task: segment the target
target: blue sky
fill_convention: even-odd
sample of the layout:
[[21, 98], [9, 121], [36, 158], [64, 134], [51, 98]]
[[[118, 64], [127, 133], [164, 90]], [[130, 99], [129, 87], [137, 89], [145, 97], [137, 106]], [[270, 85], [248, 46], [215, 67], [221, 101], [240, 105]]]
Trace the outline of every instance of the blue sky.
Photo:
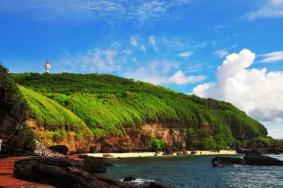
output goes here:
[[[205, 97], [212, 97], [231, 102], [268, 126], [272, 135], [276, 137], [283, 137], [283, 103], [281, 86], [283, 82], [283, 0], [257, 0], [253, 1], [239, 0], [139, 0], [29, 0], [22, 1], [16, 0], [0, 1], [0, 62], [9, 68], [11, 72], [43, 72], [43, 64], [46, 58], [52, 63], [52, 73], [65, 72], [96, 73], [107, 73], [146, 81], [167, 87], [183, 93], [192, 93]], [[233, 76], [223, 76], [224, 72], [229, 72], [242, 62], [249, 61], [251, 56], [251, 61], [248, 66], [238, 67], [237, 71], [232, 71]], [[225, 56], [236, 52], [238, 60], [233, 61]], [[261, 104], [259, 100], [266, 97], [271, 98], [267, 103]], [[224, 59], [231, 63], [231, 67], [224, 66]], [[237, 84], [231, 89], [231, 79]], [[240, 94], [237, 90], [244, 90]], [[227, 96], [229, 92], [235, 94]], [[249, 50], [241, 53], [243, 49]], [[265, 70], [267, 72], [256, 73]]]

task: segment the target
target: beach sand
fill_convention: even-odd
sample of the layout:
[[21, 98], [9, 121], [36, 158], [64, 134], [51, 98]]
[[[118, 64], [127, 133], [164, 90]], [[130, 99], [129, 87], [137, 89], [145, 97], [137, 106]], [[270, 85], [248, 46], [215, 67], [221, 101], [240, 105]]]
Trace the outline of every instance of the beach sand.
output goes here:
[[[145, 157], [164, 156], [175, 156], [178, 154], [176, 153], [172, 154], [174, 155], [163, 155], [163, 153], [161, 152], [156, 155], [156, 153], [154, 152], [131, 152], [129, 153], [87, 153], [86, 155], [94, 157], [114, 158], [132, 158]], [[196, 154], [191, 154], [191, 151], [187, 151], [188, 154], [185, 155], [192, 155], [190, 156], [199, 155], [233, 155], [237, 154], [235, 150], [219, 150], [219, 152], [215, 151], [201, 150], [194, 151], [195, 153]]]

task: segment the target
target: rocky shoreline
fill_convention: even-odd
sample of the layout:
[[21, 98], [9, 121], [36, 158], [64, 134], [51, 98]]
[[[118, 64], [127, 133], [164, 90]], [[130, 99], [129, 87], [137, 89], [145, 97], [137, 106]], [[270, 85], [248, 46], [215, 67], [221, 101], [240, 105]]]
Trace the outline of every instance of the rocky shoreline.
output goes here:
[[74, 159], [67, 158], [43, 157], [31, 157], [14, 162], [14, 175], [16, 178], [37, 183], [50, 185], [55, 187], [62, 188], [68, 187], [69, 188], [91, 188], [95, 187], [104, 188], [113, 188], [111, 187], [120, 188], [173, 188], [173, 186], [169, 185], [162, 184], [157, 182], [151, 182], [146, 184], [138, 185], [132, 184], [130, 180], [125, 178], [124, 182], [103, 176], [100, 174], [106, 172], [108, 166], [112, 166], [105, 159], [93, 157], [84, 156]]
[[244, 157], [243, 158], [229, 157], [216, 157], [212, 159], [212, 166], [215, 167], [222, 167], [236, 165], [242, 165], [261, 166], [283, 166], [283, 161], [282, 161], [278, 159], [262, 155], [263, 154], [255, 153], [246, 153]]

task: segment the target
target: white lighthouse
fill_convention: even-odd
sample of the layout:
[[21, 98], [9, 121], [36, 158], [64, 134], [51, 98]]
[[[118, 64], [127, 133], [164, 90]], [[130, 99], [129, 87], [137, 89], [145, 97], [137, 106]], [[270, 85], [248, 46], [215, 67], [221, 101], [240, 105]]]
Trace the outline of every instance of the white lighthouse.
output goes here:
[[44, 64], [45, 72], [45, 73], [49, 73], [51, 69], [51, 65], [47, 59]]

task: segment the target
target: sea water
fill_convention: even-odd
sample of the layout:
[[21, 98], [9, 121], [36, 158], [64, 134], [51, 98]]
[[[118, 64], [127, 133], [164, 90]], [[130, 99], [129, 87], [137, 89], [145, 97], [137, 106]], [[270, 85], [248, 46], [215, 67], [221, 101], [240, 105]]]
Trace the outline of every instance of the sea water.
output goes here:
[[[264, 187], [278, 188], [283, 187], [283, 166], [243, 166], [237, 165], [219, 168], [212, 167], [211, 159], [215, 156], [178, 156], [174, 157], [135, 158], [114, 160], [110, 161], [115, 165], [108, 169], [107, 175], [118, 179], [122, 179], [127, 176], [131, 176], [138, 178], [135, 183], [140, 183], [148, 181], [156, 181], [173, 185], [178, 188], [212, 188], [241, 187], [253, 188]], [[283, 160], [283, 155], [268, 155], [282, 160]], [[234, 156], [238, 158], [242, 156]]]

